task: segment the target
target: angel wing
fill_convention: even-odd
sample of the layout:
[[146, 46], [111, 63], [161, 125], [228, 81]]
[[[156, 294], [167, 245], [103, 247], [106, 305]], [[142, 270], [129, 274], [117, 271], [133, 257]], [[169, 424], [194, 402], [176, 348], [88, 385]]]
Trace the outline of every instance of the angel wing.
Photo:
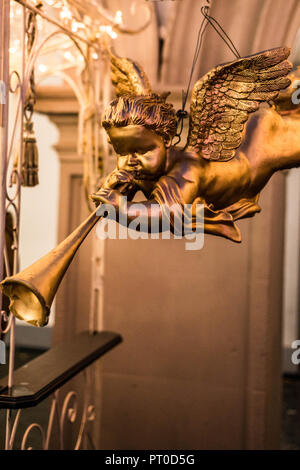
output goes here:
[[[287, 115], [300, 114], [300, 104], [297, 99], [299, 95], [299, 91], [296, 90], [299, 88], [300, 80], [300, 67], [299, 65], [293, 73], [289, 74], [289, 78], [291, 81], [291, 85], [286, 89], [278, 94], [277, 98], [274, 101], [275, 108], [278, 113], [282, 115]], [[296, 93], [296, 101], [293, 97], [294, 93]]]
[[126, 94], [141, 95], [148, 95], [152, 93], [151, 87], [148, 79], [143, 69], [138, 63], [126, 58], [121, 58], [110, 52], [111, 66], [111, 76], [112, 82], [115, 87], [115, 91], [117, 96]]
[[245, 123], [251, 113], [257, 110], [261, 102], [273, 100], [277, 96], [279, 91], [289, 86], [290, 81], [286, 76], [291, 70], [292, 66], [290, 62], [286, 60], [291, 50], [286, 47], [282, 47], [269, 50], [239, 59], [233, 62], [217, 66], [196, 83], [193, 89], [190, 110], [190, 124], [187, 145], [201, 153], [202, 157], [208, 160], [225, 161], [232, 159], [241, 143]]

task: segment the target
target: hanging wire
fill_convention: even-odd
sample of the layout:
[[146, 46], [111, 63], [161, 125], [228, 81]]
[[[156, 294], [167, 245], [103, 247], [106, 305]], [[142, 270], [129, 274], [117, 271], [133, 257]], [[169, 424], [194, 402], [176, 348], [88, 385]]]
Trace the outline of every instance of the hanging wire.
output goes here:
[[201, 8], [201, 13], [203, 17], [198, 33], [196, 45], [191, 69], [190, 75], [186, 92], [182, 89], [182, 104], [181, 109], [177, 110], [178, 123], [177, 132], [174, 137], [177, 137], [177, 141], [171, 145], [176, 146], [181, 142], [181, 136], [183, 129], [183, 123], [184, 119], [188, 117], [188, 113], [185, 109], [186, 104], [190, 89], [192, 79], [195, 67], [198, 59], [202, 44], [204, 33], [209, 23], [227, 46], [233, 54], [237, 59], [241, 58], [239, 53], [233, 42], [225, 31], [216, 19], [209, 14], [210, 4], [210, 0], [207, 0], [207, 5], [202, 7]]
[[[191, 70], [188, 84], [186, 92], [182, 89], [182, 104], [181, 109], [177, 110], [178, 124], [178, 128], [177, 132], [174, 137], [177, 137], [177, 141], [173, 144], [174, 146], [179, 144], [181, 140], [181, 136], [183, 128], [183, 120], [189, 115], [185, 109], [186, 104], [190, 89], [192, 78], [199, 54], [201, 49], [203, 38], [204, 33], [208, 24], [207, 18], [203, 17], [198, 33], [197, 40]], [[209, 7], [207, 6], [203, 8], [209, 9]]]
[[[202, 7], [201, 10], [202, 15], [203, 15], [210, 24], [225, 43], [233, 54], [234, 54], [237, 59], [241, 58], [241, 57], [238, 51], [233, 42], [230, 38], [217, 20], [213, 17], [208, 14], [209, 9], [206, 7]], [[217, 29], [220, 28], [221, 32]]]

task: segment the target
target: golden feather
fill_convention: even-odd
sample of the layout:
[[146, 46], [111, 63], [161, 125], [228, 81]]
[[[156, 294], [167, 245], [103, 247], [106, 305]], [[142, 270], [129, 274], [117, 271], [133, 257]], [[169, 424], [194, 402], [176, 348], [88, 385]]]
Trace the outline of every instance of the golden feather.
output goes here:
[[117, 96], [128, 94], [137, 95], [148, 95], [152, 93], [150, 83], [142, 67], [138, 63], [126, 58], [119, 57], [112, 53], [110, 53], [111, 65], [111, 77], [115, 90]]
[[244, 126], [250, 114], [257, 110], [261, 102], [273, 100], [277, 97], [279, 91], [289, 86], [290, 80], [285, 76], [291, 71], [292, 65], [286, 60], [291, 50], [286, 47], [280, 47], [239, 59], [233, 62], [217, 66], [195, 84], [192, 94], [190, 110], [190, 125], [187, 146], [198, 151], [203, 158], [210, 160], [225, 161], [233, 158], [242, 141]]

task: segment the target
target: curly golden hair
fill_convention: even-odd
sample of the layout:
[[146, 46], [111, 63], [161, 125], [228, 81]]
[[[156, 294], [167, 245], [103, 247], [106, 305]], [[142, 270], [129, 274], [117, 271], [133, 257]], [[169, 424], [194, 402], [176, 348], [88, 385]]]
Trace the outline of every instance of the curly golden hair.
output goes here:
[[173, 138], [176, 133], [177, 127], [177, 120], [175, 111], [173, 105], [165, 102], [165, 97], [155, 94], [149, 95], [123, 95], [112, 101], [105, 111], [102, 124], [105, 129], [112, 127], [124, 127], [128, 125], [141, 125], [156, 132], [164, 138], [165, 142], [169, 142]]

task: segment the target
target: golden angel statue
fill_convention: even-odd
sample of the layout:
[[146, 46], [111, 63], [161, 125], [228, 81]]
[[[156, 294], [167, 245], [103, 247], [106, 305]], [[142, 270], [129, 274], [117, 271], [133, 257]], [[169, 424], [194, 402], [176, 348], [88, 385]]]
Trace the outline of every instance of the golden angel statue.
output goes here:
[[[160, 224], [165, 207], [191, 205], [204, 204], [204, 232], [225, 237], [236, 242], [241, 242], [241, 235], [235, 221], [242, 218], [249, 217], [260, 211], [258, 200], [259, 194], [274, 172], [300, 165], [300, 140], [298, 115], [283, 117], [277, 111], [274, 103], [279, 92], [290, 85], [288, 75], [292, 67], [287, 58], [290, 52], [288, 47], [280, 47], [255, 54], [216, 67], [195, 83], [192, 93], [188, 138], [185, 146], [181, 148], [172, 145], [178, 122], [174, 107], [166, 101], [166, 94], [160, 95], [154, 93], [144, 72], [138, 64], [128, 59], [118, 57], [111, 53], [112, 78], [117, 97], [106, 109], [102, 124], [117, 155], [117, 168], [107, 177], [99, 190], [91, 196], [96, 204], [100, 202], [113, 205], [119, 215], [123, 209], [120, 205], [120, 197], [124, 195], [124, 189], [129, 202], [126, 206], [126, 216], [129, 224], [136, 215], [134, 196], [140, 189], [147, 199], [143, 203], [145, 219], [156, 216]], [[181, 213], [170, 217], [170, 226], [174, 227], [174, 217], [181, 217]], [[260, 108], [260, 113], [255, 113], [263, 102], [270, 104]], [[192, 226], [196, 224], [196, 219], [191, 217]]]
[[[195, 84], [192, 94], [188, 139], [183, 149], [172, 145], [178, 122], [176, 112], [171, 104], [166, 103], [166, 95], [154, 94], [143, 70], [134, 62], [111, 54], [112, 76], [117, 96], [105, 112], [103, 124], [117, 156], [117, 168], [107, 177], [99, 190], [91, 196], [97, 206], [101, 201], [114, 209], [120, 223], [125, 220], [129, 227], [136, 218], [138, 206], [139, 220], [143, 219], [148, 223], [140, 226], [152, 228], [153, 219], [158, 231], [162, 231], [167, 217], [172, 232], [177, 235], [178, 222], [186, 225], [185, 206], [191, 207], [189, 222], [191, 231], [197, 231], [197, 208], [200, 204], [205, 216], [199, 222], [206, 233], [222, 236], [236, 242], [241, 242], [241, 235], [235, 221], [242, 218], [249, 217], [260, 211], [258, 204], [259, 194], [275, 171], [300, 166], [300, 105], [294, 104], [295, 90], [291, 88], [283, 92], [290, 84], [288, 76], [292, 66], [287, 60], [289, 48], [275, 48], [216, 67]], [[77, 250], [89, 232], [99, 220], [98, 206], [94, 212], [55, 248], [23, 271], [2, 281], [1, 288], [10, 299], [10, 310], [15, 316], [36, 326], [46, 326], [55, 293]], [[135, 195], [141, 190], [146, 199], [143, 204], [134, 202]], [[269, 106], [259, 108], [264, 101], [273, 105]], [[125, 196], [129, 202], [124, 206], [123, 201]]]

